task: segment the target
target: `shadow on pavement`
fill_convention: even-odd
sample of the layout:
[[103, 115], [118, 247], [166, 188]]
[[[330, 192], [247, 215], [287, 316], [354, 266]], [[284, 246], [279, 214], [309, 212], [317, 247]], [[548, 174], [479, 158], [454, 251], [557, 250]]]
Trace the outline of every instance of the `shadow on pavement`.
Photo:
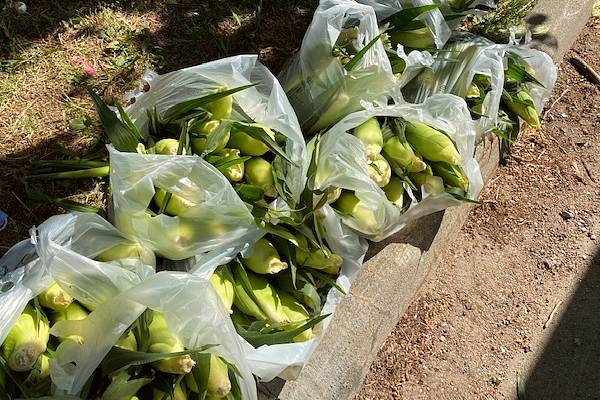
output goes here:
[[564, 311], [562, 319], [551, 322], [555, 330], [527, 379], [525, 385], [526, 399], [531, 400], [542, 399], [546, 400], [561, 399], [600, 399], [600, 249], [599, 249], [569, 303], [561, 306]]

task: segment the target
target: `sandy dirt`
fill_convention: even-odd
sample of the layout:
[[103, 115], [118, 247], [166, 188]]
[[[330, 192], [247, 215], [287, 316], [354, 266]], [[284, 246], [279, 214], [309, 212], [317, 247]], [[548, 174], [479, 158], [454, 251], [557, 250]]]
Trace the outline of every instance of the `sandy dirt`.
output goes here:
[[559, 67], [559, 77], [542, 130], [526, 134], [503, 166], [499, 167], [483, 194], [484, 204], [475, 208], [455, 241], [451, 251], [440, 260], [436, 270], [381, 349], [356, 399], [506, 399], [595, 399], [600, 398], [600, 251], [600, 163], [600, 89], [581, 76], [567, 60], [576, 53], [586, 60], [596, 71], [600, 71], [600, 19], [592, 19]]

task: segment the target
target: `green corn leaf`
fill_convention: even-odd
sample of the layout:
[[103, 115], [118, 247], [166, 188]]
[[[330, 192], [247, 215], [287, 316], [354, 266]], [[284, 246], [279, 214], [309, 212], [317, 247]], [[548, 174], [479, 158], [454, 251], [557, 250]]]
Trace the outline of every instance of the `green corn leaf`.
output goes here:
[[261, 200], [263, 200], [264, 196], [264, 191], [258, 186], [249, 184], [245, 184], [237, 184], [235, 187], [236, 192], [241, 199], [245, 202], [249, 204], [253, 204]]
[[346, 294], [344, 290], [332, 279], [326, 274], [319, 271], [311, 268], [310, 273], [327, 284], [329, 286], [333, 287], [341, 293], [345, 295]]
[[261, 303], [256, 296], [253, 290], [246, 271], [238, 260], [234, 260], [231, 264], [232, 272], [234, 276], [235, 282], [239, 281], [242, 286], [244, 290], [254, 303], [260, 308]]
[[421, 15], [425, 13], [439, 8], [439, 4], [431, 4], [422, 6], [403, 9], [388, 17], [381, 21], [382, 24], [389, 23], [393, 28], [401, 30], [406, 30], [402, 28], [410, 23], [416, 18]]
[[263, 345], [269, 345], [287, 343], [292, 342], [293, 338], [305, 331], [312, 328], [330, 315], [329, 313], [324, 315], [319, 315], [312, 317], [305, 323], [299, 327], [288, 331], [282, 331], [270, 333], [263, 333], [254, 331], [246, 330], [240, 327], [235, 327], [238, 329], [238, 333], [247, 341], [255, 347], [259, 347]]
[[379, 34], [368, 43], [349, 60], [344, 66], [346, 71], [351, 71], [357, 66], [360, 61], [369, 50], [370, 48], [374, 46], [377, 41], [381, 38], [381, 34]]
[[116, 104], [117, 108], [122, 121], [127, 127], [136, 137], [140, 143], [143, 143], [143, 138], [138, 128], [132, 121], [127, 113], [120, 104]]
[[236, 165], [241, 164], [253, 157], [249, 156], [244, 156], [225, 161], [220, 161], [215, 163], [214, 166], [222, 173], [223, 173], [229, 168]]
[[197, 98], [189, 100], [176, 104], [166, 111], [163, 118], [168, 122], [178, 119], [181, 116], [195, 109], [200, 108], [215, 101], [238, 92], [257, 85], [259, 83], [254, 83], [245, 85], [225, 91], [213, 93]]
[[267, 222], [263, 220], [258, 220], [257, 225], [263, 230], [270, 234], [284, 239], [288, 241], [297, 247], [301, 247], [296, 237], [291, 233], [285, 229], [277, 225], [272, 224]]
[[206, 395], [207, 391], [207, 385], [210, 374], [210, 353], [199, 353], [191, 356], [196, 364], [192, 370], [192, 375], [196, 384], [198, 388], [199, 393]]
[[253, 126], [247, 123], [239, 122], [234, 122], [233, 127], [245, 133], [251, 137], [264, 143], [271, 151], [285, 160], [289, 163], [295, 166], [299, 166], [294, 162], [293, 162], [285, 152], [279, 145], [276, 141], [269, 136], [265, 130], [259, 127]]
[[206, 351], [206, 350], [216, 346], [213, 344], [208, 344], [194, 350], [185, 351], [170, 353], [152, 353], [138, 352], [126, 350], [117, 347], [113, 347], [102, 362], [101, 365], [102, 369], [105, 374], [109, 374], [113, 372], [135, 366], [145, 365], [163, 360], [186, 355], [192, 356]]
[[68, 170], [79, 170], [83, 169], [104, 167], [110, 165], [105, 161], [97, 161], [75, 160], [37, 160], [32, 162], [36, 167], [45, 168], [51, 168], [65, 171]]
[[90, 95], [92, 98], [97, 112], [100, 118], [103, 127], [111, 143], [117, 150], [127, 152], [135, 152], [139, 141], [135, 133], [128, 128], [103, 101], [97, 94], [90, 90]]
[[33, 180], [44, 180], [67, 179], [74, 179], [97, 178], [109, 176], [109, 166], [104, 166], [102, 167], [90, 168], [78, 170], [64, 171], [60, 172], [31, 175], [23, 178], [28, 181]]

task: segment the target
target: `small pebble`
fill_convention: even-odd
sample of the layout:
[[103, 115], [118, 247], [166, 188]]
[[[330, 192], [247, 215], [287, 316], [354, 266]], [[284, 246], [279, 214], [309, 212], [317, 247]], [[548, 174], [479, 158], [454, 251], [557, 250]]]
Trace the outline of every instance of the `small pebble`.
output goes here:
[[574, 216], [574, 214], [572, 212], [568, 211], [562, 211], [560, 214], [561, 217], [565, 220], [569, 220], [573, 218]]
[[590, 234], [589, 237], [591, 240], [596, 240], [597, 236], [594, 234]]

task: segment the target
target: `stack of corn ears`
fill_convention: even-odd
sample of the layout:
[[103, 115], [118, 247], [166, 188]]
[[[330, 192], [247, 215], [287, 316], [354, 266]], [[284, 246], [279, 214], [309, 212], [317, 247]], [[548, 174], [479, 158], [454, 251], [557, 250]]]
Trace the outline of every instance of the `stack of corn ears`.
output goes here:
[[[36, 230], [36, 252], [40, 257], [17, 269], [8, 279], [14, 280], [16, 292], [33, 284], [46, 287], [34, 297], [23, 296], [8, 303], [17, 319], [0, 330], [0, 368], [2, 378], [0, 382], [9, 398], [36, 397], [47, 395], [75, 395], [88, 399], [182, 399], [198, 395], [213, 399], [256, 399], [254, 380], [241, 356], [239, 341], [227, 314], [222, 309], [217, 296], [207, 280], [186, 274], [166, 273], [154, 274], [154, 268], [146, 263], [153, 255], [140, 245], [122, 238], [117, 242], [118, 231], [97, 215], [85, 213], [53, 217]], [[30, 253], [28, 246], [21, 246], [2, 259], [3, 263]], [[44, 275], [35, 276], [34, 269], [44, 269]], [[221, 321], [216, 325], [207, 326], [206, 321]]]

